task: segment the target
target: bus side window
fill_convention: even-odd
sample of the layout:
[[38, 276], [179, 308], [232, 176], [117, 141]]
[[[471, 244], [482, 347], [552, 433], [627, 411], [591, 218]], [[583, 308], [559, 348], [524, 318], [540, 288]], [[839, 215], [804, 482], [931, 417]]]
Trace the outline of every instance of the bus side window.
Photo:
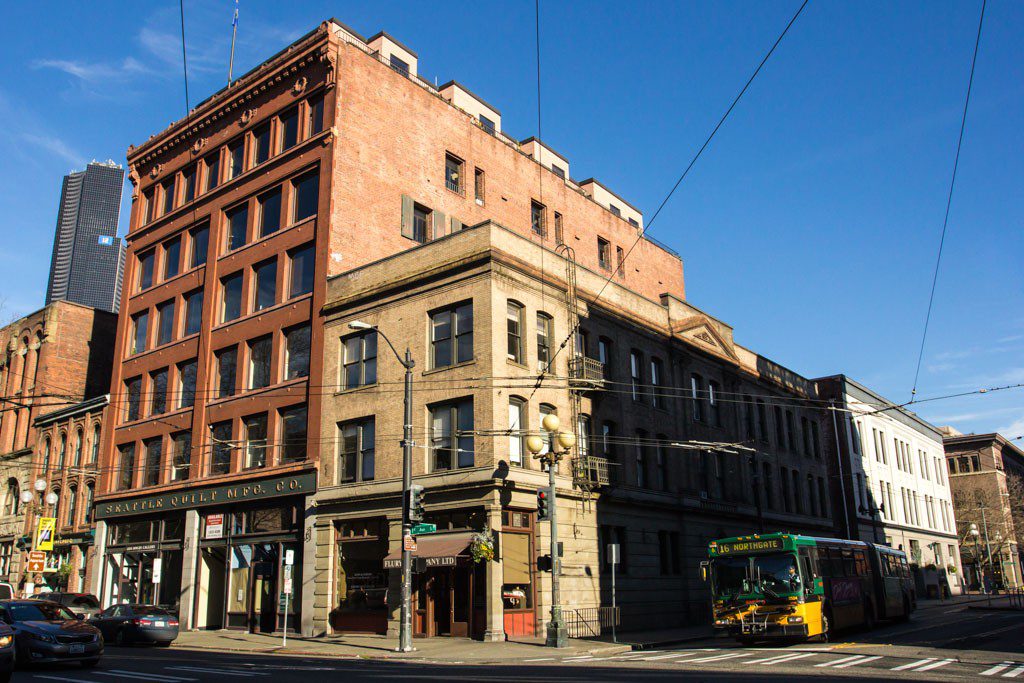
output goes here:
[[845, 548], [842, 552], [842, 559], [845, 575], [850, 577], [857, 576], [857, 572], [853, 554], [853, 551]]
[[844, 575], [841, 550], [837, 548], [829, 548], [829, 563], [831, 576], [836, 577], [843, 577]]
[[869, 575], [868, 561], [865, 553], [862, 549], [855, 551], [855, 559], [857, 575], [863, 577]]

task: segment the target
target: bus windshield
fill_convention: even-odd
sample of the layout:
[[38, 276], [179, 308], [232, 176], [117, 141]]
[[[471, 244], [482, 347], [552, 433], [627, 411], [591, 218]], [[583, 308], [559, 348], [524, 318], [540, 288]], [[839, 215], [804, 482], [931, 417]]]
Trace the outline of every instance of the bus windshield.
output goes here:
[[721, 598], [731, 598], [741, 595], [761, 594], [772, 597], [801, 591], [802, 583], [796, 556], [785, 553], [770, 554], [739, 557], [720, 557], [713, 561], [714, 593]]

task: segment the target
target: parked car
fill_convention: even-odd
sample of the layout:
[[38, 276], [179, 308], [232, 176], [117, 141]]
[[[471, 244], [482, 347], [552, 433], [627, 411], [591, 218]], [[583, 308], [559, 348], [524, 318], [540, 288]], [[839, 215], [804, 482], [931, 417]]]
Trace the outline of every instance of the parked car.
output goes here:
[[15, 590], [12, 584], [4, 582], [0, 582], [0, 600], [7, 600], [16, 598]]
[[121, 646], [138, 643], [146, 643], [164, 647], [169, 646], [179, 635], [179, 620], [173, 612], [158, 606], [135, 604], [122, 604], [111, 606], [92, 619], [90, 623], [98, 628], [106, 641]]
[[45, 600], [33, 599], [0, 601], [0, 620], [10, 626], [14, 633], [15, 645], [14, 657], [18, 664], [35, 663], [78, 662], [85, 667], [95, 666], [102, 656], [104, 644], [100, 631], [80, 618], [61, 605]]
[[12, 677], [15, 661], [15, 656], [14, 633], [10, 626], [0, 620], [0, 683], [8, 683]]
[[85, 619], [89, 619], [99, 614], [101, 610], [100, 603], [94, 595], [87, 593], [52, 592], [33, 596], [31, 599], [47, 600], [61, 604], [77, 616], [82, 615]]

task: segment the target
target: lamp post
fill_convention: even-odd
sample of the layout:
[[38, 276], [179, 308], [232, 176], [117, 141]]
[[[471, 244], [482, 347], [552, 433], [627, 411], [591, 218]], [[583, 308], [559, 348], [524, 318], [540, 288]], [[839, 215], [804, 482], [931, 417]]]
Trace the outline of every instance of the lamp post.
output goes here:
[[984, 593], [984, 579], [981, 564], [980, 552], [978, 546], [978, 540], [980, 533], [976, 523], [970, 523], [968, 534], [973, 537], [974, 545], [974, 558], [977, 570], [979, 585]]
[[[43, 478], [38, 478], [34, 483], [34, 490], [38, 493], [39, 501], [32, 509], [36, 514], [40, 514], [43, 510], [43, 504], [51, 506], [55, 505], [59, 499], [56, 493], [51, 492], [43, 496], [43, 492], [47, 486], [47, 481]], [[20, 499], [23, 504], [28, 505], [35, 503], [36, 497], [32, 491], [26, 490], [21, 492]]]
[[[559, 432], [560, 421], [556, 415], [548, 414], [543, 418], [542, 427], [548, 434], [548, 441], [537, 435], [530, 435], [526, 441], [527, 449], [537, 458], [548, 466], [550, 498], [550, 546], [552, 579], [551, 618], [547, 629], [546, 646], [560, 648], [567, 646], [567, 631], [561, 613], [559, 584], [561, 561], [558, 550], [557, 519], [557, 505], [555, 476], [558, 462], [566, 455], [575, 444], [575, 435], [570, 432]], [[545, 445], [549, 445], [547, 451], [542, 453]], [[563, 450], [556, 450], [557, 446]]]
[[412, 387], [414, 362], [408, 345], [403, 360], [388, 337], [375, 326], [361, 321], [349, 322], [349, 328], [355, 330], [373, 330], [385, 340], [399, 362], [405, 368], [404, 389], [404, 418], [402, 446], [403, 450], [402, 521], [402, 579], [399, 641], [398, 652], [413, 652], [412, 638], [411, 595], [412, 573], [411, 551], [406, 541], [411, 535], [411, 523], [409, 511], [409, 494], [411, 489], [413, 436], [412, 417]]

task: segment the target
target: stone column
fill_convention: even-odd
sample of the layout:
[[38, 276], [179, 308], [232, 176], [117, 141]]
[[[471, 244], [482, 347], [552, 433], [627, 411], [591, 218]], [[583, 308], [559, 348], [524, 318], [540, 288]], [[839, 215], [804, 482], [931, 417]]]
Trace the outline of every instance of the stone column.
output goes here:
[[94, 563], [92, 571], [91, 579], [89, 583], [89, 591], [96, 596], [102, 606], [106, 606], [109, 596], [103, 594], [103, 577], [105, 573], [105, 550], [107, 543], [107, 535], [108, 525], [106, 521], [100, 520], [96, 522], [94, 532]]
[[[388, 613], [387, 638], [398, 639], [400, 630], [402, 582], [401, 571], [396, 569], [388, 569]], [[396, 518], [388, 518], [389, 536], [389, 554], [401, 551], [402, 545], [402, 520], [400, 516]], [[415, 602], [415, 593], [412, 598]], [[415, 627], [415, 616], [413, 620]]]
[[196, 629], [195, 608], [195, 593], [198, 574], [198, 560], [200, 549], [200, 516], [198, 511], [194, 509], [186, 510], [183, 546], [183, 563], [181, 577], [179, 616], [180, 627], [184, 630], [192, 630]]
[[[487, 563], [485, 575], [486, 585], [486, 620], [483, 638], [484, 642], [505, 641], [503, 613], [502, 588], [503, 582], [503, 568], [500, 553], [493, 562]], [[501, 550], [502, 511], [500, 505], [487, 507], [488, 525], [496, 539], [499, 551]]]
[[300, 629], [303, 636], [314, 636], [315, 627], [314, 623], [316, 595], [316, 588], [322, 569], [324, 576], [329, 575], [329, 566], [330, 552], [327, 553], [328, 567], [324, 571], [317, 561], [318, 537], [316, 526], [317, 516], [315, 512], [316, 508], [311, 501], [306, 509], [303, 533], [301, 564], [301, 583], [293, 581], [293, 586], [297, 586], [301, 596], [292, 595], [292, 599], [301, 600], [301, 618]]

